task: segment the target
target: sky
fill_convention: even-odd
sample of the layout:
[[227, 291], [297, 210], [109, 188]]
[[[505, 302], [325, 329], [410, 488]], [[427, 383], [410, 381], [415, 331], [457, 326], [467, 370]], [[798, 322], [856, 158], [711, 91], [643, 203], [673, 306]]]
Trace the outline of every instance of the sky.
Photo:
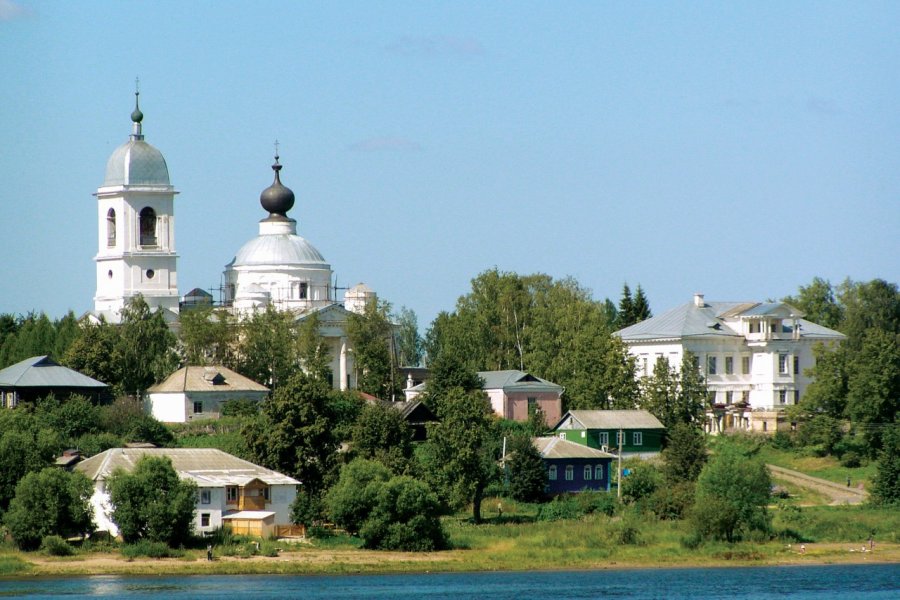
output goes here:
[[618, 301], [624, 283], [642, 286], [656, 314], [688, 301], [696, 291], [718, 301], [778, 299], [821, 276], [833, 282], [900, 277], [900, 2], [530, 2], [404, 2], [56, 1], [0, 0], [0, 313], [82, 314], [93, 307], [98, 236], [96, 198], [110, 153], [129, 138], [136, 77], [140, 79], [144, 139], [164, 153], [174, 187], [179, 292], [220, 287], [224, 267], [258, 231], [260, 192], [271, 184], [274, 143], [278, 139], [283, 182], [295, 192], [298, 232], [322, 252], [342, 287], [364, 282], [391, 304], [416, 311], [421, 330], [469, 290], [471, 279], [488, 269], [574, 278], [597, 298]]

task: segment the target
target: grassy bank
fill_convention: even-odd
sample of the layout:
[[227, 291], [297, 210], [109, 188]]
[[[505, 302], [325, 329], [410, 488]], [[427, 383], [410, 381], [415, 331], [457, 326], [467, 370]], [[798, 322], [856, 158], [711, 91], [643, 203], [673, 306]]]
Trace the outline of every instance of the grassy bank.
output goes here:
[[[503, 520], [493, 515], [486, 523], [476, 526], [460, 515], [445, 519], [445, 526], [455, 549], [443, 552], [413, 553], [360, 550], [359, 540], [341, 534], [297, 544], [264, 542], [277, 549], [265, 556], [241, 552], [222, 553], [224, 548], [215, 548], [216, 560], [207, 563], [204, 550], [185, 550], [176, 559], [126, 558], [121, 552], [81, 551], [74, 557], [57, 558], [38, 553], [20, 553], [7, 547], [0, 552], [0, 576], [60, 576], [105, 574], [152, 575], [269, 573], [274, 574], [335, 574], [557, 569], [589, 569], [649, 567], [731, 566], [878, 561], [900, 563], [900, 511], [848, 506], [801, 508], [787, 506], [773, 511], [774, 540], [733, 544], [706, 543], [692, 550], [681, 544], [690, 532], [687, 522], [662, 522], [630, 515], [612, 517], [593, 515], [578, 519], [548, 522], [534, 522], [534, 506], [505, 503]], [[858, 552], [874, 530], [876, 542], [875, 553]]]

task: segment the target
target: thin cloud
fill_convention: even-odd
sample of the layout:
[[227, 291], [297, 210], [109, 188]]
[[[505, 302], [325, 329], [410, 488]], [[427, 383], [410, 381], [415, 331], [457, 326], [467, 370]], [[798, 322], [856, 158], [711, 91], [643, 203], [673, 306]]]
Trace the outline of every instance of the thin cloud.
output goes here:
[[349, 150], [356, 152], [419, 152], [424, 148], [416, 141], [401, 137], [392, 137], [386, 136], [368, 138], [357, 142], [349, 146]]
[[12, 0], [0, 0], [0, 21], [10, 21], [28, 15], [29, 11], [18, 3]]
[[384, 46], [384, 50], [389, 53], [406, 56], [452, 56], [475, 57], [485, 55], [485, 49], [479, 40], [471, 37], [435, 36], [401, 36]]

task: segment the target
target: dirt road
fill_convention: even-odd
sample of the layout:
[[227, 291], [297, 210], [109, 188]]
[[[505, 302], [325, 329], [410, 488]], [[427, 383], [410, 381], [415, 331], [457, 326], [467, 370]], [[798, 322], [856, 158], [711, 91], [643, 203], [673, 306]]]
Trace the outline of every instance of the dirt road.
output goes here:
[[867, 493], [860, 489], [846, 486], [826, 480], [810, 476], [803, 473], [769, 464], [767, 466], [771, 473], [790, 482], [795, 485], [813, 490], [831, 499], [829, 505], [860, 504], [867, 498]]

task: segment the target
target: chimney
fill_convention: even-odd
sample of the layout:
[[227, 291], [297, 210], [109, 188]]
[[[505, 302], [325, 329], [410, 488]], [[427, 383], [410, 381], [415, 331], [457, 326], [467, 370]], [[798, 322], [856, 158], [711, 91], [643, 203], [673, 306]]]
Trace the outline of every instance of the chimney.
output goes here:
[[702, 293], [695, 293], [694, 296], [694, 305], [701, 308], [705, 306], [704, 298], [704, 294]]

